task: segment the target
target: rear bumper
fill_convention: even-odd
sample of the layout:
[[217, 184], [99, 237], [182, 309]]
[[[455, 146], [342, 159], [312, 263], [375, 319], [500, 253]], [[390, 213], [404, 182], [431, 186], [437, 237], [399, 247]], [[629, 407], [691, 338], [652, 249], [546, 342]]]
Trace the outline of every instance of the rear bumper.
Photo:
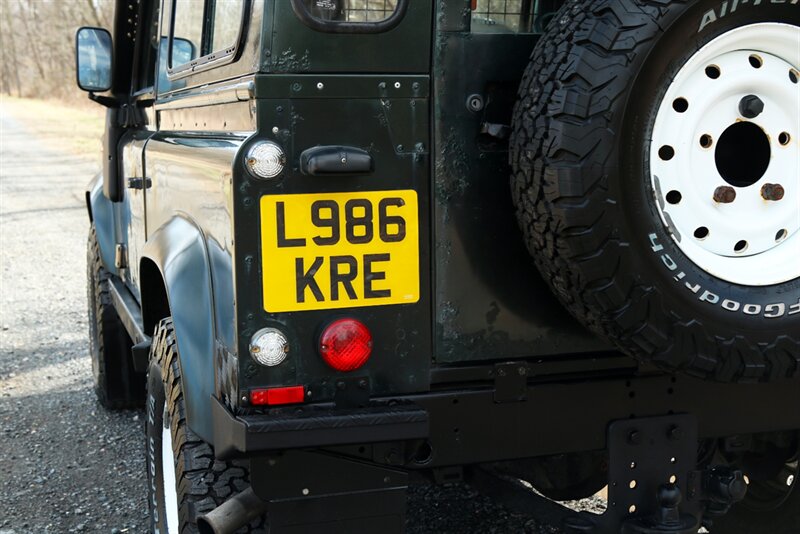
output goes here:
[[423, 439], [429, 436], [429, 420], [427, 411], [414, 403], [404, 402], [353, 409], [338, 409], [331, 406], [313, 406], [278, 408], [267, 414], [235, 416], [215, 397], [212, 401], [212, 411], [215, 453], [218, 458], [228, 458], [248, 455], [252, 453], [304, 448]]
[[251, 456], [258, 453], [338, 446], [427, 440], [434, 454], [425, 467], [448, 466], [601, 449], [605, 447], [608, 424], [614, 420], [674, 413], [690, 413], [698, 418], [700, 438], [714, 438], [742, 434], [800, 429], [800, 411], [785, 408], [800, 405], [799, 381], [781, 381], [768, 384], [719, 384], [682, 376], [648, 375], [589, 380], [515, 383], [509, 385], [498, 379], [494, 386], [462, 387], [407, 396], [394, 400], [373, 400], [367, 408], [344, 409], [330, 405], [307, 405], [277, 408], [255, 415], [234, 415], [213, 398], [214, 447], [218, 457]]

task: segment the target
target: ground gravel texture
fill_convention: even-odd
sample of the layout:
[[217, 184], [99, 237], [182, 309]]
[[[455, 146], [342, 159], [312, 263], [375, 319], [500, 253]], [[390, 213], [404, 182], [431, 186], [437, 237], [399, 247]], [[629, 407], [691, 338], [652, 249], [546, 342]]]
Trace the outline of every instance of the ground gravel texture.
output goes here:
[[[97, 402], [92, 389], [91, 366], [88, 354], [85, 284], [86, 241], [89, 225], [85, 209], [84, 186], [99, 167], [99, 154], [81, 155], [52, 128], [32, 128], [30, 111], [20, 102], [0, 104], [0, 452], [0, 534], [36, 534], [80, 532], [147, 533], [143, 411], [106, 412]], [[410, 533], [559, 533], [557, 528], [538, 524], [534, 517], [513, 513], [466, 486], [459, 484], [443, 486], [422, 485], [411, 489], [408, 507], [408, 529]], [[597, 501], [580, 502], [579, 507], [597, 508]], [[60, 113], [54, 108], [51, 121]]]

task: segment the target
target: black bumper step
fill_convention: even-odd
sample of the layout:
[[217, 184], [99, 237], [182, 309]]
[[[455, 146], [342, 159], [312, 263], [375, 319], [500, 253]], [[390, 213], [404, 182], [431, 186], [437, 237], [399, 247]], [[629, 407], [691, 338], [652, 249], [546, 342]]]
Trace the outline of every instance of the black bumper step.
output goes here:
[[220, 401], [214, 398], [212, 412], [213, 417], [215, 454], [219, 458], [224, 459], [255, 452], [406, 440], [427, 438], [429, 434], [429, 417], [427, 411], [414, 403], [397, 403], [353, 409], [344, 409], [331, 407], [295, 407], [274, 409], [268, 414], [234, 416]]

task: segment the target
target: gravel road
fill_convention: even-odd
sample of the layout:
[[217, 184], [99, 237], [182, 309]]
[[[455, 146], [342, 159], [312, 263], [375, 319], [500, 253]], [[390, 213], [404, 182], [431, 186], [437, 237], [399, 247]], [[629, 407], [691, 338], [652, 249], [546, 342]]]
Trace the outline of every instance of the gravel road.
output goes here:
[[[80, 532], [147, 532], [146, 519], [143, 413], [139, 411], [106, 412], [96, 401], [92, 389], [91, 367], [87, 347], [87, 322], [85, 308], [85, 249], [88, 221], [85, 210], [84, 186], [99, 167], [99, 156], [76, 155], [46, 134], [31, 132], [7, 104], [0, 109], [0, 459], [0, 534], [29, 534]], [[409, 533], [559, 533], [557, 529], [539, 524], [531, 517], [512, 513], [461, 484], [443, 487], [421, 486], [411, 490], [408, 506]]]

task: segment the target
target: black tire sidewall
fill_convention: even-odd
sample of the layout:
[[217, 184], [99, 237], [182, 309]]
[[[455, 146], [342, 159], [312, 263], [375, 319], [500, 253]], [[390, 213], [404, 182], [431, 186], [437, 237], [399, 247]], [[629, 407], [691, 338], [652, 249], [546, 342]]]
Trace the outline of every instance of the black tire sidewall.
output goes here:
[[134, 370], [131, 355], [132, 342], [116, 310], [112, 305], [109, 293], [110, 275], [105, 269], [101, 258], [94, 225], [91, 225], [87, 248], [87, 301], [89, 328], [89, 351], [91, 359], [94, 388], [100, 403], [108, 409], [140, 408], [144, 402], [145, 388], [145, 375]]
[[[670, 3], [661, 17], [661, 24], [667, 28], [651, 45], [643, 58], [630, 90], [624, 113], [619, 113], [621, 135], [617, 136], [619, 155], [619, 178], [612, 188], [624, 207], [623, 226], [631, 246], [631, 271], [643, 284], [653, 283], [662, 300], [662, 307], [683, 320], [700, 319], [711, 333], [729, 338], [746, 332], [751, 342], [773, 342], [777, 337], [792, 331], [800, 331], [800, 313], [789, 315], [790, 306], [800, 303], [800, 279], [770, 286], [750, 287], [731, 283], [711, 275], [694, 264], [678, 247], [664, 227], [654, 201], [649, 169], [649, 141], [658, 107], [675, 74], [691, 55], [716, 37], [738, 27], [761, 22], [791, 22], [800, 26], [800, 10], [797, 5], [764, 3], [759, 5], [743, 4], [733, 13], [720, 17], [720, 2], [701, 0], [687, 7], [677, 3]], [[704, 18], [708, 20], [711, 9], [717, 18], [700, 29]], [[721, 306], [727, 299], [729, 308], [739, 307], [734, 312]], [[764, 316], [779, 314], [782, 304], [784, 314], [774, 318]]]
[[87, 284], [88, 298], [87, 298], [89, 329], [89, 346], [95, 391], [105, 386], [101, 382], [101, 369], [99, 339], [98, 316], [99, 282], [95, 267], [94, 246], [94, 234], [92, 233], [89, 239], [87, 258]]
[[161, 367], [157, 359], [152, 358], [149, 365], [147, 387], [146, 420], [146, 448], [148, 495], [148, 505], [150, 512], [149, 524], [152, 532], [166, 532], [166, 510], [164, 496], [164, 489], [162, 457], [162, 435], [164, 408], [166, 400], [166, 394]]

